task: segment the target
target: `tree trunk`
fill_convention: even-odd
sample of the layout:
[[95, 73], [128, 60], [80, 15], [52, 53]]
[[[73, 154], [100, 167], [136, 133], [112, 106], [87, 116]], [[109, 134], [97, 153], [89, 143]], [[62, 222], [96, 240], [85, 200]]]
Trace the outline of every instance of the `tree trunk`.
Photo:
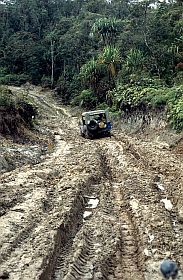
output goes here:
[[155, 54], [154, 55], [153, 46], [151, 47], [153, 48], [151, 48], [148, 42], [147, 35], [147, 12], [148, 4], [146, 1], [145, 5], [144, 18], [144, 30], [143, 32], [144, 36], [144, 40], [147, 47], [149, 49], [152, 56], [152, 58], [154, 61], [154, 62], [157, 72], [159, 80], [161, 78], [160, 71], [158, 64], [157, 58]]
[[54, 42], [55, 41], [51, 40], [51, 87], [53, 87], [54, 81]]

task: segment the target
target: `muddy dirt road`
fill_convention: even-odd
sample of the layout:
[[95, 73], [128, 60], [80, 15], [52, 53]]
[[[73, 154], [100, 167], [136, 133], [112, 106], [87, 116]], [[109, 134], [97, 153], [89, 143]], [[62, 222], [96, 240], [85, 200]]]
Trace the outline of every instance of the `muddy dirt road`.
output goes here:
[[[60, 107], [49, 92], [41, 92], [37, 90], [30, 90], [29, 94], [33, 97], [42, 117], [42, 123], [50, 129], [55, 136], [55, 145], [50, 153], [44, 156], [41, 162], [35, 165], [26, 165], [1, 175], [0, 196], [0, 279], [22, 280], [31, 279], [47, 280], [51, 279], [62, 280], [97, 280], [101, 279], [110, 280], [162, 280], [159, 270], [160, 262], [166, 257], [174, 258], [183, 270], [183, 163], [181, 155], [174, 154], [167, 146], [161, 143], [146, 142], [123, 134], [116, 130], [111, 138], [106, 138], [94, 140], [87, 140], [80, 137], [76, 117], [71, 117], [70, 112]], [[183, 279], [180, 271], [178, 279]]]

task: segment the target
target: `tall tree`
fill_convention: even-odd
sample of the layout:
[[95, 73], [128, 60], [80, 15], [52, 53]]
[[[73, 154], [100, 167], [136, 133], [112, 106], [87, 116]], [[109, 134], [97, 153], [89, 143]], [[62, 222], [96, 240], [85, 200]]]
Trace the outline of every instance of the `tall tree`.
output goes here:
[[118, 21], [114, 18], [99, 18], [93, 25], [91, 31], [91, 35], [92, 37], [96, 34], [100, 36], [105, 46], [106, 45], [111, 45], [115, 43], [115, 41], [117, 34], [119, 25], [119, 21]]
[[113, 86], [115, 86], [115, 82], [114, 79], [117, 73], [117, 66], [120, 62], [120, 54], [119, 49], [113, 46], [106, 46], [105, 48], [104, 46], [103, 52], [100, 57], [99, 60], [101, 63], [107, 66], [109, 77], [109, 81], [112, 82]]

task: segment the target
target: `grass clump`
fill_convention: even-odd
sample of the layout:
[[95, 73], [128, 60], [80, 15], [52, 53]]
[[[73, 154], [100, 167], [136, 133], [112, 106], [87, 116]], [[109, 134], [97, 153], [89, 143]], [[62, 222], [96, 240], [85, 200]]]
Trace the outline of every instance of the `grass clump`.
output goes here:
[[0, 107], [15, 107], [15, 100], [13, 95], [11, 91], [12, 90], [10, 90], [7, 88], [1, 86], [0, 89]]
[[82, 108], [90, 109], [94, 109], [95, 108], [97, 103], [97, 99], [94, 95], [92, 91], [88, 89], [84, 90], [79, 94], [79, 95], [75, 97], [71, 103], [71, 105], [83, 107]]

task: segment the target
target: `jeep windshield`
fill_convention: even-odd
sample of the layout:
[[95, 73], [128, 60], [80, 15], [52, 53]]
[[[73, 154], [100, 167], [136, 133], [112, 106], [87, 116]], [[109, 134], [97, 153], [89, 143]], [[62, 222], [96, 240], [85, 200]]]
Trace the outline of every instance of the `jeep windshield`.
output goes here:
[[98, 120], [102, 117], [104, 118], [105, 117], [102, 113], [102, 116], [99, 114], [87, 114], [87, 119], [90, 120], [94, 120], [92, 119]]

